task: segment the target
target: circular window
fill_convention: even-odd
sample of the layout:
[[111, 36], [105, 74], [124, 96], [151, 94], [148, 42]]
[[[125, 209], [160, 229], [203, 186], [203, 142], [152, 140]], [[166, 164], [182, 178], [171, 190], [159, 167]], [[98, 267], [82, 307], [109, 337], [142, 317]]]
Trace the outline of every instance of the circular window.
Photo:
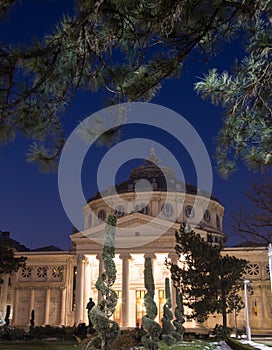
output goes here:
[[105, 220], [106, 216], [106, 214], [105, 209], [104, 211], [103, 209], [99, 211], [98, 214], [98, 218], [101, 220]]
[[124, 211], [125, 211], [123, 206], [117, 206], [114, 213], [117, 218], [123, 217], [124, 215]]
[[174, 211], [174, 209], [172, 205], [168, 203], [167, 203], [163, 205], [161, 209], [163, 215], [169, 217], [173, 215]]
[[185, 209], [185, 215], [188, 217], [193, 218], [195, 215], [194, 210], [192, 206], [187, 206]]
[[204, 219], [208, 222], [210, 222], [211, 218], [209, 210], [206, 210], [204, 214]]

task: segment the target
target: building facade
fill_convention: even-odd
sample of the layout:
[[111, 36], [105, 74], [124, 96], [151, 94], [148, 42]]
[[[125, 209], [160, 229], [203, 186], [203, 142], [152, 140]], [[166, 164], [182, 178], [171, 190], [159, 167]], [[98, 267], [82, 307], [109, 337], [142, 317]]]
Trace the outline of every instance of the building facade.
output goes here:
[[[4, 315], [7, 305], [11, 305], [11, 325], [27, 328], [30, 324], [31, 312], [35, 310], [35, 325], [72, 326], [83, 322], [88, 323], [86, 305], [91, 296], [97, 304], [100, 298], [95, 287], [96, 280], [103, 270], [103, 262], [101, 255], [106, 216], [111, 213], [117, 215], [116, 257], [117, 278], [114, 287], [118, 295], [118, 301], [114, 317], [121, 327], [134, 327], [140, 323], [145, 311], [143, 300], [145, 292], [144, 283], [144, 257], [152, 257], [155, 286], [155, 300], [159, 310], [157, 321], [161, 320], [164, 302], [164, 290], [165, 278], [171, 276], [165, 265], [165, 258], [177, 263], [178, 258], [175, 252], [175, 232], [180, 229], [180, 224], [189, 221], [194, 226], [194, 218], [198, 217], [197, 211], [202, 209], [201, 220], [193, 227], [196, 232], [213, 244], [223, 243], [226, 239], [222, 229], [224, 209], [221, 203], [214, 197], [192, 186], [187, 185], [176, 179], [174, 172], [169, 168], [157, 166], [154, 152], [142, 166], [132, 170], [129, 179], [113, 188], [108, 189], [103, 193], [98, 193], [90, 199], [83, 209], [84, 223], [84, 231], [71, 233], [72, 248], [67, 252], [55, 250], [16, 252], [27, 257], [26, 266], [10, 276], [4, 276], [4, 282], [0, 288], [0, 310]], [[249, 295], [249, 309], [252, 334], [272, 333], [272, 295], [270, 287], [268, 259], [266, 247], [248, 248], [239, 248], [225, 248], [222, 253], [249, 260], [247, 276], [252, 282], [254, 294]], [[202, 326], [194, 322], [186, 322], [185, 327], [196, 331], [202, 327], [212, 328], [221, 321], [220, 316], [212, 315]], [[140, 188], [140, 192], [134, 189], [140, 179], [145, 179], [152, 185], [152, 191]], [[237, 317], [238, 328], [245, 328], [245, 317], [243, 309]], [[228, 319], [229, 326], [235, 326], [234, 314], [229, 314]], [[175, 292], [172, 284], [171, 290], [173, 304], [175, 308]], [[194, 207], [197, 198], [198, 206]]]

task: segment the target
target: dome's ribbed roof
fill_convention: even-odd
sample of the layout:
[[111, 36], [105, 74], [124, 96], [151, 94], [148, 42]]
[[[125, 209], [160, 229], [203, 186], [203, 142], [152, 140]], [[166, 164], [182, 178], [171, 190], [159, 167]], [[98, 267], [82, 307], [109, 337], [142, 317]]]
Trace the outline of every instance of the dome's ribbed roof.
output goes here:
[[[88, 200], [88, 202], [101, 198], [101, 196], [107, 196], [113, 194], [115, 191], [119, 194], [131, 192], [135, 191], [135, 184], [140, 180], [146, 180], [152, 185], [153, 191], [170, 192], [178, 192], [190, 194], [197, 194], [197, 187], [183, 182], [177, 179], [176, 175], [174, 170], [167, 167], [162, 166], [158, 166], [159, 160], [155, 155], [154, 149], [152, 147], [151, 152], [149, 158], [143, 162], [143, 164], [138, 167], [131, 170], [130, 174], [129, 179], [125, 181], [115, 185], [115, 190], [114, 187], [110, 187], [104, 191], [95, 193], [97, 194]], [[214, 196], [205, 191], [200, 191], [199, 194], [205, 197], [211, 197], [211, 199], [218, 201]], [[150, 185], [149, 187], [145, 190], [150, 190]], [[144, 191], [144, 187], [140, 188]]]

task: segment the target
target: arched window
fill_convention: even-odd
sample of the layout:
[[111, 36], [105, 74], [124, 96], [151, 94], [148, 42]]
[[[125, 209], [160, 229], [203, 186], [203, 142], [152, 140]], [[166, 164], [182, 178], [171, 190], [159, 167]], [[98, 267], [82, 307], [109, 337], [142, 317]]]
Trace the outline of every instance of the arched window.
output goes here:
[[208, 222], [210, 222], [211, 217], [210, 214], [209, 210], [205, 210], [204, 217], [204, 219]]

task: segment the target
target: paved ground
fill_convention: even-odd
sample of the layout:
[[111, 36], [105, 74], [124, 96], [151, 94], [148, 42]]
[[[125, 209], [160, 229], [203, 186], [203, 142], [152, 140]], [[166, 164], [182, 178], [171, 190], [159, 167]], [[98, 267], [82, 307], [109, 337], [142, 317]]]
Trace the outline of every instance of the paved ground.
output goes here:
[[272, 339], [270, 338], [253, 338], [252, 341], [242, 340], [240, 341], [243, 343], [248, 344], [256, 348], [257, 349], [263, 350], [267, 350], [271, 349], [272, 343]]
[[252, 340], [253, 341], [257, 343], [264, 344], [270, 347], [272, 347], [272, 337], [253, 337]]

